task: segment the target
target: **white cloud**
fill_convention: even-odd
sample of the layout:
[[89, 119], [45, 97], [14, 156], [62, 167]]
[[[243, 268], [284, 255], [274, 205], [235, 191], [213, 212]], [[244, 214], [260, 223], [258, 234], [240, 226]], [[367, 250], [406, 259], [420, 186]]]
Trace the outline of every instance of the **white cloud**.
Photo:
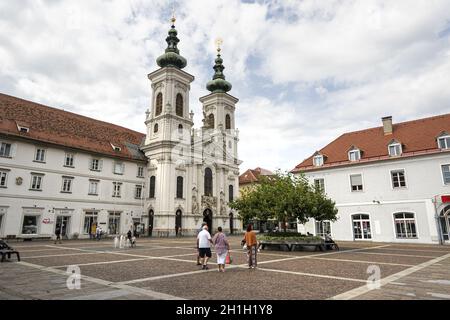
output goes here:
[[[176, 2], [177, 29], [179, 33], [181, 54], [189, 60], [186, 70], [197, 78], [191, 87], [190, 109], [194, 110], [196, 126], [201, 124], [201, 105], [197, 98], [207, 94], [205, 84], [212, 77], [215, 54], [214, 41], [218, 36], [224, 40], [223, 51], [226, 78], [234, 85], [230, 93], [241, 99], [237, 106], [236, 117], [241, 134], [239, 154], [244, 162], [242, 169], [259, 167], [290, 169], [312, 153], [346, 131], [379, 125], [380, 117], [390, 114], [398, 121], [449, 112], [450, 48], [449, 25], [450, 17], [450, 3], [444, 0], [352, 1], [284, 0], [243, 3], [237, 0], [191, 0]], [[0, 91], [6, 93], [86, 115], [145, 132], [144, 113], [150, 103], [150, 84], [146, 75], [157, 68], [155, 60], [165, 50], [172, 1], [117, 0], [103, 1], [24, 1], [0, 1]]]

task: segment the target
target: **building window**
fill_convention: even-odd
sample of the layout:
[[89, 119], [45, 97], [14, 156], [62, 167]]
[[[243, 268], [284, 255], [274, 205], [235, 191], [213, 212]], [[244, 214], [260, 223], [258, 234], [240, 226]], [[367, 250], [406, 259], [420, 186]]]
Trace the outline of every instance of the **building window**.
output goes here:
[[72, 191], [73, 177], [63, 177], [62, 180], [62, 188], [61, 192], [66, 193], [71, 193]]
[[118, 182], [113, 182], [113, 192], [112, 197], [121, 197], [121, 189], [122, 183]]
[[316, 191], [323, 192], [325, 191], [324, 179], [322, 178], [318, 179], [314, 179], [314, 186]]
[[31, 185], [30, 189], [33, 190], [37, 191], [41, 191], [42, 189], [43, 175], [33, 174], [31, 176]]
[[89, 189], [88, 194], [91, 195], [98, 195], [98, 191], [99, 181], [97, 180], [89, 180]]
[[67, 167], [74, 167], [74, 154], [70, 153], [66, 153], [65, 155], [64, 166]]
[[324, 237], [329, 234], [331, 234], [331, 225], [330, 221], [317, 221], [315, 222], [316, 236]]
[[124, 175], [122, 174], [124, 174], [125, 164], [121, 162], [114, 162], [114, 172], [113, 170], [114, 174]]
[[22, 230], [22, 234], [33, 235], [37, 235], [38, 233], [38, 220], [39, 216], [35, 215], [25, 215], [23, 221]]
[[324, 160], [322, 155], [318, 155], [313, 157], [313, 162], [314, 166], [322, 166], [324, 164]]
[[119, 212], [109, 212], [108, 225], [108, 234], [115, 235], [120, 234], [120, 227], [121, 213]]
[[362, 239], [363, 240], [371, 239], [371, 231], [370, 218], [368, 214], [354, 214], [356, 215], [352, 215], [352, 222], [353, 226], [354, 240]]
[[5, 188], [7, 187], [7, 183], [8, 171], [6, 171], [0, 170], [0, 187]]
[[140, 178], [144, 177], [144, 167], [140, 166], [138, 166], [138, 168], [137, 177], [141, 177]]
[[102, 160], [96, 158], [92, 158], [90, 162], [90, 170], [95, 171], [101, 171], [102, 169]]
[[11, 152], [12, 148], [11, 144], [2, 142], [0, 146], [0, 157], [11, 157]]
[[208, 117], [208, 124], [209, 128], [210, 128], [214, 129], [215, 125], [215, 121], [214, 114], [210, 114]]
[[135, 188], [135, 198], [137, 199], [141, 199], [142, 197], [142, 192], [143, 186], [141, 185], [136, 185]]
[[182, 117], [183, 117], [183, 98], [181, 94], [177, 94], [176, 99], [176, 115]]
[[443, 136], [438, 138], [438, 144], [440, 149], [449, 149], [450, 147], [450, 135], [446, 135], [448, 136]]
[[352, 150], [348, 152], [348, 157], [350, 161], [357, 161], [361, 159], [361, 155], [360, 150]]
[[394, 170], [396, 171], [391, 171], [392, 184], [393, 188], [401, 188], [406, 187], [405, 173], [404, 170]]
[[400, 143], [393, 143], [388, 146], [389, 155], [392, 156], [400, 156], [402, 153], [402, 147]]
[[157, 177], [153, 176], [150, 178], [149, 191], [149, 197], [151, 198], [155, 198], [155, 188], [156, 178]]
[[441, 166], [442, 170], [443, 180], [444, 184], [446, 184], [446, 185], [450, 184], [450, 164], [446, 164], [448, 165], [443, 165]]
[[229, 202], [232, 202], [234, 199], [234, 187], [233, 185], [229, 185], [229, 191], [228, 189], [229, 197]]
[[85, 212], [84, 225], [84, 229], [83, 227], [84, 234], [92, 234], [95, 232], [95, 228], [97, 224], [97, 218], [98, 214], [97, 212], [93, 212], [87, 211], [89, 212]]
[[176, 182], [176, 198], [181, 199], [183, 198], [183, 179], [184, 181], [183, 177], [179, 176], [178, 175]]
[[225, 118], [225, 129], [231, 129], [231, 118], [229, 114], [227, 114]]
[[154, 126], [154, 133], [157, 133], [158, 131], [158, 124], [157, 122]]
[[414, 215], [413, 213], [397, 213], [395, 214], [394, 215], [394, 221], [396, 233], [396, 237], [402, 239], [418, 238], [417, 237], [416, 225]]
[[162, 93], [158, 93], [156, 100], [156, 109], [155, 116], [157, 116], [161, 114], [162, 113], [162, 109], [163, 99]]
[[35, 159], [33, 159], [37, 162], [45, 162], [45, 158], [46, 150], [42, 148], [37, 148], [36, 151], [35, 155]]
[[205, 196], [212, 196], [213, 192], [213, 180], [212, 171], [210, 168], [206, 168], [205, 170], [204, 179], [204, 192]]
[[350, 175], [351, 188], [352, 192], [357, 191], [361, 191], [363, 190], [362, 175], [360, 174], [356, 174], [354, 175]]

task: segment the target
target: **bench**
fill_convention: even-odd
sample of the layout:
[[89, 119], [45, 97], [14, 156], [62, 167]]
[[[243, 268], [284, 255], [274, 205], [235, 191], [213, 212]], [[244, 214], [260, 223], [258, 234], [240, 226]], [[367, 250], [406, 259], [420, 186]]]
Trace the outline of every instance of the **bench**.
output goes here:
[[158, 237], [169, 237], [169, 231], [158, 231]]
[[16, 254], [17, 260], [20, 261], [20, 256], [19, 252], [10, 247], [5, 241], [1, 240], [0, 241], [0, 246], [1, 262], [4, 262], [7, 255], [8, 259], [11, 259], [11, 254]]
[[284, 246], [286, 247], [288, 251], [294, 251], [294, 250], [296, 246], [307, 247], [314, 247], [314, 251], [317, 251], [318, 248], [321, 251], [325, 251], [326, 247], [324, 243], [322, 242], [301, 242], [295, 241], [277, 240], [273, 240], [269, 241], [265, 240], [261, 240], [259, 243], [259, 246], [263, 251], [265, 247], [275, 245], [275, 246], [279, 246], [280, 248]]

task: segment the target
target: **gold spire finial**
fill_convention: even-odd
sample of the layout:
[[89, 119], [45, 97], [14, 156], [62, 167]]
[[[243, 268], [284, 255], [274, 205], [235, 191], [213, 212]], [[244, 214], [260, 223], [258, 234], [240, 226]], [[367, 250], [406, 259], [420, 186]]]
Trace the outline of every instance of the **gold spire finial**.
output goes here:
[[176, 21], [175, 14], [175, 6], [173, 2], [172, 7], [172, 17], [170, 21], [172, 22], [172, 25], [174, 25]]
[[223, 40], [221, 38], [217, 38], [215, 41], [215, 43], [217, 47], [217, 52], [220, 53], [221, 49], [221, 45], [223, 44]]

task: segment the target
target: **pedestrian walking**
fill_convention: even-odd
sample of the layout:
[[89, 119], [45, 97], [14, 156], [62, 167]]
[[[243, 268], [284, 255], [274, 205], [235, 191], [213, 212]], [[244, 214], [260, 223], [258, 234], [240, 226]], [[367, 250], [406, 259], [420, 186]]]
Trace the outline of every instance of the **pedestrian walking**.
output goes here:
[[90, 235], [90, 239], [95, 239], [96, 235], [97, 228], [97, 224], [95, 223], [94, 222], [91, 226]]
[[225, 234], [222, 232], [222, 228], [218, 227], [218, 231], [214, 236], [212, 242], [214, 244], [217, 257], [218, 271], [221, 272], [225, 272], [225, 263], [227, 255], [230, 249], [229, 243], [227, 239]]
[[102, 240], [101, 239], [102, 233], [102, 229], [99, 225], [96, 230], [97, 238], [98, 241]]
[[[197, 243], [197, 247], [196, 245], [197, 253], [197, 265], [199, 266], [201, 265], [200, 260], [200, 256], [198, 244], [198, 240]], [[203, 226], [207, 225], [204, 221], [198, 230], [197, 232], [197, 236], [203, 229]]]
[[208, 231], [208, 226], [206, 225], [202, 228], [203, 230], [198, 234], [197, 239], [197, 246], [199, 249], [199, 255], [202, 260], [202, 268], [203, 270], [207, 270], [209, 269], [207, 265], [208, 261], [208, 259], [212, 257], [210, 246], [211, 242], [212, 244], [212, 239], [210, 234]]
[[257, 242], [256, 235], [252, 228], [252, 224], [248, 224], [247, 230], [242, 241], [242, 244], [245, 244], [247, 248], [247, 252], [248, 262], [249, 269], [258, 267], [257, 266]]
[[55, 236], [56, 236], [54, 244], [58, 244], [57, 243], [58, 240], [60, 244], [62, 244], [61, 237], [61, 229], [60, 227], [56, 227], [55, 230]]

